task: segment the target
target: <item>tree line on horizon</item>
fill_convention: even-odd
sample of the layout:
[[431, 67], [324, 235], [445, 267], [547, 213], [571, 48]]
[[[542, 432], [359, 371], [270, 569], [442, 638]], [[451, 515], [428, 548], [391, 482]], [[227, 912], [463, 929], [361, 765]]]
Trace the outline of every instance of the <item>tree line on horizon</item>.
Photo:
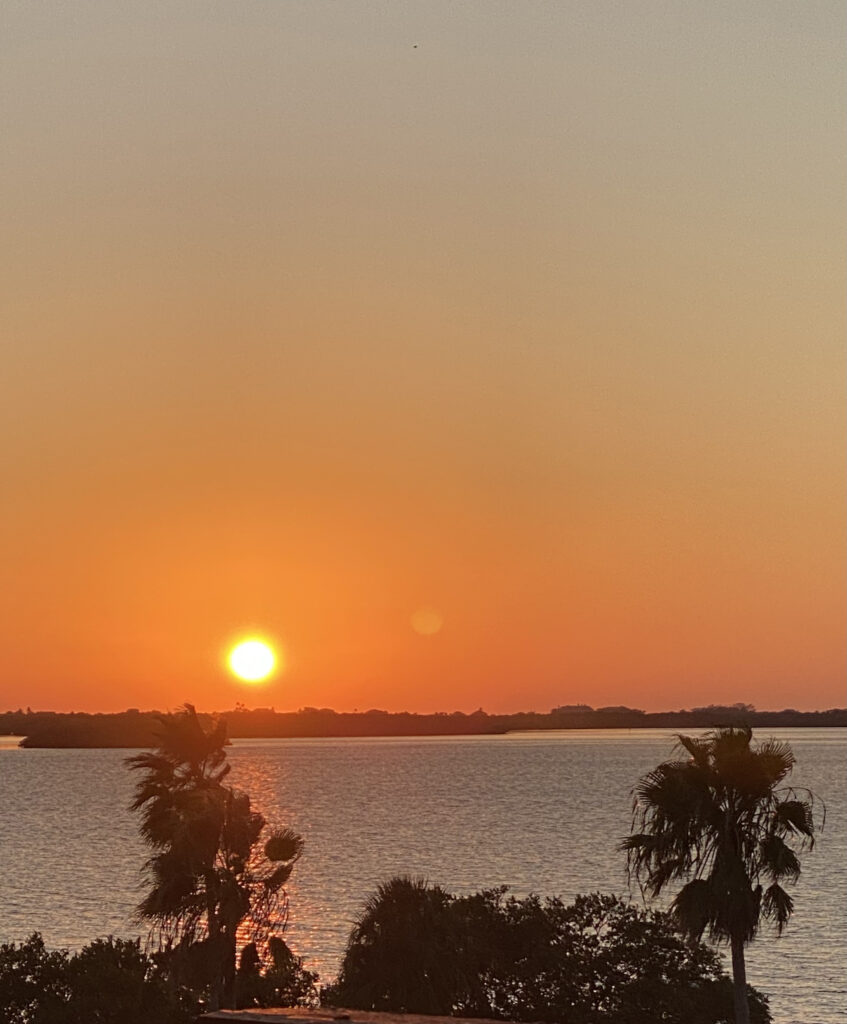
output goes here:
[[[620, 706], [595, 709], [587, 705], [567, 705], [552, 709], [549, 713], [523, 712], [507, 715], [488, 714], [484, 711], [423, 714], [372, 709], [364, 712], [339, 712], [326, 708], [303, 708], [295, 712], [278, 712], [272, 708], [248, 709], [242, 705], [218, 715], [200, 715], [207, 724], [218, 718], [226, 721], [230, 738], [291, 738], [468, 735], [496, 735], [514, 731], [602, 728], [649, 728], [704, 729], [727, 727], [847, 727], [847, 708], [803, 712], [793, 709], [758, 711], [750, 703], [732, 705], [712, 705], [675, 711], [651, 712]], [[21, 710], [0, 713], [0, 735], [22, 736], [22, 747], [89, 747], [146, 748], [154, 745], [162, 712], [133, 709], [116, 713], [58, 712]]]
[[[750, 727], [723, 727], [699, 738], [680, 735], [676, 756], [643, 776], [634, 786], [632, 830], [619, 844], [632, 875], [649, 899], [680, 885], [667, 913], [636, 907], [616, 897], [597, 893], [579, 897], [569, 905], [556, 898], [512, 898], [503, 887], [460, 897], [418, 878], [396, 877], [378, 888], [353, 926], [338, 979], [319, 993], [316, 980], [283, 941], [288, 914], [287, 882], [303, 851], [302, 838], [289, 828], [271, 827], [246, 794], [228, 783], [227, 721], [220, 717], [210, 725], [187, 704], [181, 713], [162, 717], [155, 748], [125, 760], [138, 777], [133, 804], [150, 856], [143, 869], [148, 890], [138, 907], [138, 921], [149, 926], [147, 949], [138, 940], [98, 939], [77, 954], [46, 950], [40, 937], [0, 946], [0, 1007], [4, 1024], [145, 1024], [154, 1016], [162, 1024], [184, 1024], [205, 1009], [329, 1004], [361, 1009], [579, 1024], [769, 1024], [768, 999], [746, 983], [745, 949], [768, 919], [781, 934], [794, 908], [786, 887], [800, 876], [800, 853], [814, 845], [818, 814], [814, 794], [785, 785], [795, 763], [789, 744], [771, 739], [755, 744]], [[704, 935], [732, 949], [732, 980], [725, 973], [717, 953], [702, 942]]]

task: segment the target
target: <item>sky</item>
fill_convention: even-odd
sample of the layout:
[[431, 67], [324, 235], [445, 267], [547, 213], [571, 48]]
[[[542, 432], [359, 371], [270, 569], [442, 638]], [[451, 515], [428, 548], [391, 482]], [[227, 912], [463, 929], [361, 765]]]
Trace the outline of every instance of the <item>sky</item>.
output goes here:
[[[511, 712], [578, 702], [658, 709], [744, 701], [762, 708], [845, 706], [845, 20], [841, 0], [686, 3], [652, 0], [304, 2], [9, 2], [0, 9], [0, 482], [0, 707], [66, 710], [252, 706]], [[285, 668], [261, 688], [236, 683], [224, 668], [227, 645], [255, 633], [275, 642]]]

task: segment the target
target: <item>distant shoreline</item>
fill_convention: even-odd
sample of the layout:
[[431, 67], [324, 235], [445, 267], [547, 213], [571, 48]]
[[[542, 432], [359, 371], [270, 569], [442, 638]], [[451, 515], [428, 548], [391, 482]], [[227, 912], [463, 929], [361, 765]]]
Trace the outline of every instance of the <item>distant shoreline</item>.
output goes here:
[[[803, 712], [793, 709], [758, 711], [748, 705], [706, 707], [675, 711], [649, 712], [623, 707], [593, 709], [583, 704], [555, 709], [548, 713], [524, 712], [507, 715], [490, 715], [480, 710], [470, 714], [459, 712], [422, 715], [405, 712], [391, 713], [375, 709], [367, 712], [338, 713], [328, 709], [307, 708], [297, 712], [277, 712], [272, 709], [238, 709], [205, 718], [224, 717], [230, 738], [341, 738], [500, 735], [515, 732], [560, 730], [665, 728], [700, 732], [714, 727], [748, 725], [752, 728], [847, 727], [847, 708]], [[148, 748], [155, 745], [162, 713], [133, 710], [118, 713], [103, 714], [18, 711], [0, 713], [0, 735], [23, 737], [19, 745], [30, 748]]]

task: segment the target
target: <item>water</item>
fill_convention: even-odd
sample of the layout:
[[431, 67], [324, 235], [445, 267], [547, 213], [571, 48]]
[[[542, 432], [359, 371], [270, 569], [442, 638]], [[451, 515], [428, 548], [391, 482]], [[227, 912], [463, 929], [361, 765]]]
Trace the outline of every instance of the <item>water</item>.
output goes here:
[[[458, 893], [507, 884], [518, 896], [533, 892], [569, 898], [587, 891], [627, 892], [623, 860], [615, 845], [630, 827], [630, 789], [638, 776], [668, 756], [674, 739], [668, 730], [514, 734], [500, 737], [289, 740], [239, 740], [230, 749], [234, 783], [249, 791], [270, 822], [297, 828], [308, 844], [291, 884], [290, 944], [326, 981], [335, 974], [351, 923], [368, 893], [396, 873], [420, 874]], [[134, 780], [122, 764], [127, 750], [21, 750], [0, 742], [0, 941], [18, 941], [37, 929], [51, 946], [79, 947], [99, 934], [138, 935], [131, 913], [140, 893], [138, 869], [145, 857], [128, 804]], [[791, 742], [799, 763], [792, 781], [812, 787], [827, 805], [827, 822], [815, 851], [804, 859], [794, 916], [783, 938], [760, 937], [749, 950], [749, 981], [770, 995], [776, 1024], [835, 1024], [847, 1018], [847, 730], [786, 729], [775, 733]]]

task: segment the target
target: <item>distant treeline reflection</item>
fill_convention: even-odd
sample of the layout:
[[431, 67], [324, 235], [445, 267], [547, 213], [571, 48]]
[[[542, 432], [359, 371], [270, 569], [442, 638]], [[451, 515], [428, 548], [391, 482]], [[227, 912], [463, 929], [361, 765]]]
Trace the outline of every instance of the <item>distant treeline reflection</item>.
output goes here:
[[[290, 738], [491, 735], [517, 731], [574, 729], [632, 729], [639, 728], [705, 729], [728, 726], [775, 727], [847, 727], [847, 708], [805, 712], [792, 709], [777, 711], [758, 711], [749, 703], [729, 706], [717, 705], [672, 711], [648, 712], [623, 706], [595, 709], [585, 705], [566, 705], [546, 713], [522, 712], [506, 715], [488, 714], [481, 709], [469, 714], [461, 712], [425, 714], [391, 713], [376, 709], [363, 712], [341, 713], [328, 709], [304, 708], [296, 712], [277, 712], [271, 708], [248, 709], [240, 705], [220, 715], [202, 718], [225, 718], [229, 736], [236, 738]], [[142, 748], [154, 745], [160, 732], [161, 712], [132, 709], [116, 714], [63, 713], [25, 709], [0, 714], [0, 735], [22, 736], [23, 747], [112, 747]]]

